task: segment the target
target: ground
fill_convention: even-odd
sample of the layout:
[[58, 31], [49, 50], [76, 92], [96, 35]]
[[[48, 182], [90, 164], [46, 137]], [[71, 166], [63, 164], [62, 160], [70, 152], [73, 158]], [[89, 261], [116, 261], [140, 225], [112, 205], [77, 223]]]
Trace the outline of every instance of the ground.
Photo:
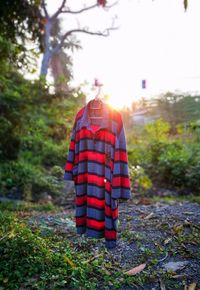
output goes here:
[[[77, 235], [73, 220], [74, 212], [74, 206], [73, 202], [67, 205], [62, 212], [56, 213], [41, 213], [31, 217], [29, 220], [30, 225], [36, 224], [40, 226], [44, 231], [51, 230], [67, 239], [69, 239], [77, 251], [87, 251], [93, 254], [91, 260], [98, 259], [103, 255], [104, 263], [104, 271], [108, 276], [115, 272], [125, 272], [144, 263], [146, 267], [140, 272], [134, 275], [135, 279], [127, 275], [127, 284], [118, 285], [118, 289], [127, 290], [135, 289], [156, 290], [171, 290], [180, 289], [189, 290], [200, 289], [200, 204], [184, 200], [165, 199], [165, 198], [156, 199], [151, 197], [139, 197], [124, 202], [120, 201], [119, 205], [118, 244], [117, 248], [110, 250], [105, 250], [104, 239], [96, 240]], [[110, 280], [107, 284], [100, 279], [97, 283], [97, 290], [107, 289], [112, 290], [117, 288]]]

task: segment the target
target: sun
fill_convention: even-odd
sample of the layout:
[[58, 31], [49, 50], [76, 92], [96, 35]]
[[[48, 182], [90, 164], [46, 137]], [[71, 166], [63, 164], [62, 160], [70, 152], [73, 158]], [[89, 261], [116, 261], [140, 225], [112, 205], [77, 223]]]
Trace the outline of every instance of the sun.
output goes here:
[[132, 99], [127, 97], [122, 97], [115, 95], [105, 95], [104, 98], [107, 104], [113, 108], [119, 110], [125, 107], [131, 107], [132, 101]]

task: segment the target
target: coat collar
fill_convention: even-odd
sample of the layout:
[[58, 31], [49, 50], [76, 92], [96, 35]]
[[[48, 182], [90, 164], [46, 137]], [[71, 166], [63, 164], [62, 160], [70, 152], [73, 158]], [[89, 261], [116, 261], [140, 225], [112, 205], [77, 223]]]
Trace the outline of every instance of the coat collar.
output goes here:
[[[92, 100], [88, 102], [88, 104], [84, 107], [84, 111], [83, 114], [81, 118], [80, 125], [81, 129], [83, 127], [87, 127], [88, 129], [92, 130], [90, 124], [91, 126], [91, 122], [89, 117], [89, 113], [90, 105], [92, 101]], [[100, 128], [99, 126], [98, 130], [102, 128], [108, 128], [109, 122], [109, 109], [107, 105], [102, 101], [102, 118], [100, 124]]]

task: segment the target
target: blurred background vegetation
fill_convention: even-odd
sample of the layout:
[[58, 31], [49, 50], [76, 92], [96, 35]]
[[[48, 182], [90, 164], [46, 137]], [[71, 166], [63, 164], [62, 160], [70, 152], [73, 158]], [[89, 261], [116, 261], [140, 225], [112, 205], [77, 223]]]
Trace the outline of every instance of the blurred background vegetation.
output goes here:
[[[42, 196], [48, 195], [53, 198], [63, 194], [63, 173], [71, 130], [75, 114], [86, 102], [86, 97], [80, 88], [70, 88], [70, 82], [73, 78], [72, 67], [72, 61], [65, 51], [61, 50], [52, 60], [49, 66], [54, 83], [50, 85], [44, 78], [30, 80], [24, 76], [35, 72], [37, 68], [37, 60], [40, 54], [44, 52], [44, 38], [45, 22], [41, 12], [42, 7], [41, 1], [7, 1], [1, 4], [0, 11], [1, 20], [0, 31], [0, 179], [0, 196], [28, 200], [37, 200]], [[181, 192], [199, 194], [200, 182], [200, 96], [191, 96], [187, 94], [176, 94], [168, 92], [149, 100], [143, 99], [133, 104], [131, 109], [125, 106], [121, 111], [126, 131], [130, 173], [133, 189], [141, 193], [163, 187]], [[51, 33], [59, 36], [59, 21], [55, 21], [55, 26]], [[34, 49], [30, 46], [30, 42], [35, 44]], [[80, 48], [76, 42], [76, 49]]]

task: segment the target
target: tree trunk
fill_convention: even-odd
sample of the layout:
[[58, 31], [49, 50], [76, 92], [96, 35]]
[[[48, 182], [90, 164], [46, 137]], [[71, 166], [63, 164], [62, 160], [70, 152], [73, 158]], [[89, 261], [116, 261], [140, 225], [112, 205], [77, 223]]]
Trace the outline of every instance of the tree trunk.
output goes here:
[[42, 76], [46, 78], [47, 72], [48, 72], [49, 62], [52, 55], [51, 50], [50, 52], [48, 48], [44, 53], [43, 55], [41, 67], [40, 74], [40, 76]]

